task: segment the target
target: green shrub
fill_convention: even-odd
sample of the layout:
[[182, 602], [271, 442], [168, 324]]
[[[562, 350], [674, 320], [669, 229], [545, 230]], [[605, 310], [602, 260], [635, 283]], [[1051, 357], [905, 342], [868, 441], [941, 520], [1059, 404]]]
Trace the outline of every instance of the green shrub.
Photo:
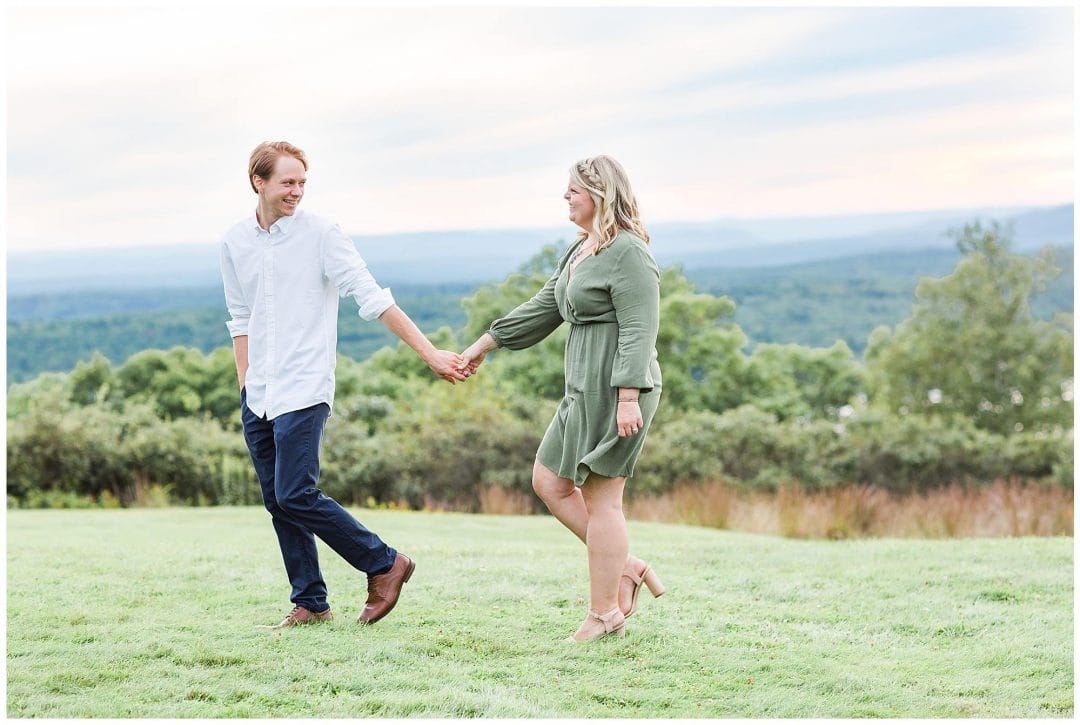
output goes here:
[[370, 433], [366, 421], [335, 416], [327, 426], [322, 461], [322, 488], [329, 496], [356, 503], [366, 502], [369, 497], [380, 503], [403, 500], [416, 508], [431, 504], [469, 510], [478, 510], [480, 489], [493, 484], [519, 491], [531, 491], [531, 471], [536, 449], [556, 405], [551, 401], [522, 400], [508, 406], [496, 380], [480, 375], [465, 387], [452, 387], [440, 382], [431, 382], [423, 393], [409, 400], [399, 400], [374, 434]]
[[70, 491], [48, 490], [30, 490], [22, 500], [20, 507], [34, 509], [83, 509], [94, 508], [98, 505], [93, 496], [83, 495]]

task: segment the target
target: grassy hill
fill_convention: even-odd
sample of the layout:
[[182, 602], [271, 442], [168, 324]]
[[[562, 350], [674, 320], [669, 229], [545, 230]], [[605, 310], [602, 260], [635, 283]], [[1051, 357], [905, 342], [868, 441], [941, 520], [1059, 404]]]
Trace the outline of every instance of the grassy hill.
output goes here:
[[632, 549], [655, 564], [669, 590], [663, 598], [645, 601], [625, 637], [577, 647], [562, 642], [584, 616], [588, 587], [584, 548], [551, 518], [357, 511], [359, 518], [419, 563], [396, 611], [369, 629], [354, 623], [365, 597], [364, 578], [325, 549], [322, 563], [337, 618], [330, 624], [273, 634], [255, 627], [278, 620], [289, 609], [287, 584], [268, 515], [259, 508], [8, 512], [7, 714], [12, 717], [448, 717], [633, 717], [637, 718], [800, 717], [1070, 717], [1073, 713], [1072, 539], [797, 541], [672, 525], [631, 522]]

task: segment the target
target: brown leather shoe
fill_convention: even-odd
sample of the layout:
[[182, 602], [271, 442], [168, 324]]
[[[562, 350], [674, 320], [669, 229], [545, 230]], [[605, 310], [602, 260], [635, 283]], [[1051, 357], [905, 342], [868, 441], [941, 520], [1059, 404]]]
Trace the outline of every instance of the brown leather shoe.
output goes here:
[[409, 580], [415, 568], [415, 563], [410, 558], [403, 554], [397, 553], [393, 564], [390, 570], [380, 575], [368, 576], [368, 598], [364, 608], [358, 618], [358, 622], [365, 624], [372, 624], [384, 617], [394, 608], [399, 597], [403, 584]]
[[279, 624], [269, 627], [272, 629], [279, 629], [297, 626], [307, 624], [312, 624], [330, 621], [334, 618], [332, 612], [329, 608], [322, 612], [313, 612], [300, 605], [294, 607], [290, 613]]

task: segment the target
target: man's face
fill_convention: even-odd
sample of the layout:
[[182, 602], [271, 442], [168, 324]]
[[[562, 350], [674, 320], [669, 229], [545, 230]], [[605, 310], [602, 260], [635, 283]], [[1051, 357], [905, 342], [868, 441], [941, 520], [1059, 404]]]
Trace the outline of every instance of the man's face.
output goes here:
[[261, 204], [276, 218], [293, 215], [303, 195], [306, 182], [306, 174], [303, 164], [296, 158], [282, 154], [277, 160], [272, 174], [268, 180], [255, 175], [252, 180], [260, 196]]

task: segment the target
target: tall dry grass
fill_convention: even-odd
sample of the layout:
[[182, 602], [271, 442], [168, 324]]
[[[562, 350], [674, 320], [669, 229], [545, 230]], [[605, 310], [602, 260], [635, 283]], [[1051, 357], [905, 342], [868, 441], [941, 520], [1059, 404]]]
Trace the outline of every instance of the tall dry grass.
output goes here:
[[490, 485], [480, 489], [478, 494], [481, 513], [490, 514], [508, 514], [513, 515], [534, 513], [534, 496], [495, 485]]
[[[1073, 535], [1073, 490], [1015, 479], [997, 481], [987, 486], [965, 486], [958, 484], [921, 493], [901, 495], [868, 485], [841, 487], [810, 492], [796, 485], [783, 486], [776, 492], [744, 491], [715, 480], [704, 484], [680, 484], [668, 493], [636, 497], [627, 501], [626, 512], [629, 519], [697, 525], [797, 538], [828, 538], [835, 539], [877, 537], [929, 538]], [[534, 495], [491, 484], [479, 490], [479, 510], [488, 514], [531, 514], [543, 509]], [[425, 510], [447, 510], [455, 507], [428, 500]]]
[[800, 538], [920, 537], [927, 538], [1073, 535], [1073, 490], [1016, 480], [997, 481], [988, 486], [970, 487], [957, 484], [927, 492], [898, 495], [872, 486], [853, 486], [821, 491], [806, 491], [797, 486], [782, 486], [777, 493], [739, 491], [718, 481], [701, 485], [683, 484], [664, 494], [638, 497], [626, 504], [628, 519], [684, 523]]

